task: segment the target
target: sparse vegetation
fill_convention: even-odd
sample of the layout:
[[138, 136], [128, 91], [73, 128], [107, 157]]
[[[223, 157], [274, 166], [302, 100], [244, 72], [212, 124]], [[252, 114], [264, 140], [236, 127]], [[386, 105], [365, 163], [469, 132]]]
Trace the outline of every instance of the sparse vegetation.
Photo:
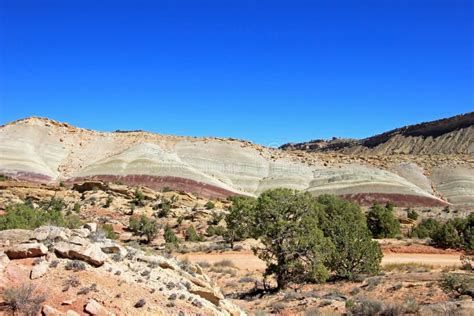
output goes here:
[[209, 201], [205, 204], [205, 208], [208, 210], [210, 210], [215, 208], [215, 204], [211, 201]]
[[104, 224], [100, 226], [99, 229], [104, 232], [106, 238], [110, 239], [115, 240], [118, 238], [118, 234], [115, 232], [113, 227], [112, 224]]
[[449, 274], [444, 274], [441, 280], [440, 284], [444, 291], [453, 295], [456, 296], [467, 294], [472, 296], [474, 289], [474, 277], [471, 275], [464, 275], [451, 273]]
[[175, 245], [179, 244], [179, 240], [171, 228], [172, 227], [166, 226], [164, 232], [164, 238], [166, 243], [170, 245]]
[[411, 232], [410, 236], [421, 238], [430, 238], [435, 246], [443, 248], [460, 248], [468, 250], [474, 250], [474, 213], [472, 213], [466, 218], [453, 218], [444, 223], [439, 222], [433, 219], [428, 219], [424, 220], [416, 227]]
[[135, 191], [133, 203], [136, 206], [144, 206], [145, 204], [145, 198], [142, 192], [142, 191], [137, 188]]
[[139, 218], [134, 217], [130, 218], [129, 228], [135, 235], [142, 236], [146, 236], [146, 243], [150, 243], [158, 234], [158, 227], [156, 221], [148, 218], [146, 215], [142, 214]]
[[203, 236], [197, 234], [196, 230], [195, 229], [192, 225], [188, 227], [185, 234], [185, 240], [188, 241], [195, 242], [199, 242], [204, 240]]
[[407, 216], [408, 218], [413, 220], [417, 220], [419, 216], [417, 212], [415, 210], [409, 209], [407, 211]]
[[4, 299], [4, 303], [8, 310], [12, 311], [14, 315], [21, 315], [34, 316], [38, 314], [41, 307], [41, 304], [45, 301], [46, 297], [45, 295], [35, 294], [36, 287], [30, 283], [26, 285], [22, 285], [18, 287], [12, 288], [8, 288], [5, 290], [3, 295]]
[[30, 205], [26, 204], [18, 204], [8, 205], [6, 208], [6, 214], [0, 217], [0, 230], [13, 229], [33, 229], [45, 225], [51, 225], [72, 228], [79, 228], [82, 224], [77, 215], [63, 211], [65, 205], [61, 202], [57, 202], [58, 200], [51, 202], [45, 206], [34, 208]]
[[157, 208], [156, 208], [158, 211], [155, 216], [159, 218], [161, 218], [168, 217], [170, 213], [171, 209], [171, 201], [167, 200], [168, 199], [163, 199], [157, 206]]
[[107, 195], [106, 201], [104, 205], [104, 208], [109, 208], [111, 204], [113, 201], [113, 197], [109, 195], [108, 197]]
[[71, 270], [75, 272], [81, 271], [86, 269], [85, 263], [81, 261], [77, 260], [69, 260], [65, 266], [66, 271], [67, 270]]

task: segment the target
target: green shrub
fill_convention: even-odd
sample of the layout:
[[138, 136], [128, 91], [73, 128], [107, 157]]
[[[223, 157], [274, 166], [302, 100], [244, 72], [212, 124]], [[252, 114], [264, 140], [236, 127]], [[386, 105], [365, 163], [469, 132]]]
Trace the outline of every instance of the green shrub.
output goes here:
[[264, 276], [275, 275], [278, 289], [285, 288], [291, 282], [301, 283], [309, 281], [314, 282], [324, 282], [329, 276], [329, 272], [324, 264], [328, 258], [334, 247], [329, 239], [324, 236], [322, 231], [319, 227], [319, 211], [317, 201], [308, 193], [301, 193], [288, 189], [276, 189], [263, 192], [257, 200], [254, 219], [254, 225], [251, 232], [254, 236], [258, 236], [264, 248], [253, 248], [256, 255], [267, 264]]
[[444, 248], [458, 248], [462, 247], [462, 243], [461, 238], [458, 232], [455, 227], [450, 221], [445, 224], [440, 226], [431, 236], [433, 243], [439, 247]]
[[171, 201], [167, 200], [168, 199], [163, 199], [161, 203], [158, 204], [158, 210], [159, 210], [156, 214], [157, 217], [160, 218], [168, 217], [171, 211]]
[[474, 286], [474, 277], [470, 275], [447, 274], [443, 274], [440, 284], [442, 288], [445, 292], [450, 293], [456, 296], [472, 293]]
[[139, 206], [144, 206], [145, 204], [145, 198], [142, 192], [138, 188], [135, 190], [135, 194], [134, 199], [133, 201], [134, 205]]
[[105, 205], [104, 203], [104, 208], [109, 208], [111, 204], [113, 201], [113, 197], [109, 195], [106, 200]]
[[430, 219], [423, 219], [419, 225], [417, 226], [412, 230], [410, 235], [413, 237], [422, 238], [427, 238], [433, 235], [433, 234], [441, 225], [439, 222], [434, 219], [428, 218]]
[[226, 232], [226, 228], [222, 226], [212, 225], [210, 227], [209, 225], [206, 231], [206, 234], [209, 236], [224, 236]]
[[224, 235], [226, 242], [230, 243], [232, 249], [233, 248], [234, 242], [248, 238], [251, 235], [254, 224], [253, 223], [255, 216], [256, 199], [251, 197], [239, 196], [236, 196], [229, 198], [232, 202], [232, 205], [229, 209], [229, 213], [225, 216], [225, 220], [227, 227], [227, 229]]
[[211, 201], [209, 201], [205, 204], [205, 208], [208, 210], [210, 210], [215, 208], [215, 204]]
[[167, 186], [166, 186], [164, 187], [163, 187], [161, 191], [164, 193], [168, 192], [172, 192], [173, 190], [173, 189]]
[[185, 234], [185, 239], [186, 241], [197, 242], [203, 241], [204, 238], [202, 236], [198, 235], [194, 227], [192, 225], [188, 227]]
[[76, 213], [80, 213], [81, 208], [81, 204], [76, 202], [75, 204], [74, 202], [73, 211]]
[[419, 215], [415, 210], [409, 209], [407, 212], [407, 216], [409, 219], [416, 220], [418, 219]]
[[79, 228], [82, 224], [79, 218], [75, 215], [71, 213], [63, 213], [57, 206], [53, 207], [49, 210], [45, 210], [42, 208], [34, 208], [26, 204], [14, 204], [6, 207], [6, 214], [0, 217], [0, 230], [13, 229], [34, 229], [46, 225], [51, 225], [72, 228]]
[[156, 221], [148, 218], [146, 215], [142, 214], [139, 218], [134, 217], [130, 218], [129, 228], [135, 235], [142, 236], [146, 236], [146, 243], [150, 243], [156, 236], [158, 232], [158, 227]]
[[9, 177], [3, 174], [0, 174], [0, 181], [5, 181], [9, 180]]
[[429, 237], [435, 246], [443, 248], [459, 248], [469, 250], [474, 250], [474, 213], [472, 213], [466, 218], [454, 218], [449, 220], [445, 223], [441, 223], [433, 219], [428, 219], [424, 220], [416, 227], [412, 231], [410, 235], [413, 237], [425, 238]]
[[214, 212], [210, 221], [208, 221], [208, 224], [211, 225], [217, 225], [222, 221], [220, 220], [224, 219], [224, 214], [220, 213]]
[[367, 215], [367, 225], [372, 234], [373, 238], [391, 238], [395, 237], [400, 234], [400, 224], [399, 222], [393, 213], [393, 207], [388, 204], [384, 207], [378, 204], [374, 204], [370, 209]]
[[106, 238], [114, 240], [118, 238], [118, 234], [114, 231], [113, 226], [112, 224], [102, 224], [99, 229], [103, 231], [105, 234]]
[[318, 202], [322, 205], [323, 215], [323, 219], [320, 223], [325, 236], [330, 238], [336, 249], [330, 255], [326, 264], [329, 269], [334, 272], [337, 277], [353, 279], [358, 273], [375, 274], [379, 272], [379, 268], [382, 258], [382, 253], [377, 242], [372, 240], [370, 232], [367, 227], [365, 217], [359, 205], [341, 199], [334, 196], [326, 195], [318, 197]]
[[166, 226], [164, 232], [164, 238], [166, 243], [169, 244], [177, 245], [179, 243], [179, 239], [177, 237], [174, 233], [172, 229], [168, 226]]

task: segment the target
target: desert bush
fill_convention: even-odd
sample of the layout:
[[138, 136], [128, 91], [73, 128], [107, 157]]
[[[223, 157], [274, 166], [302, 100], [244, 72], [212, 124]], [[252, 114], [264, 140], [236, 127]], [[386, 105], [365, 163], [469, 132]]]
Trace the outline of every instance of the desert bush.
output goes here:
[[370, 209], [366, 216], [367, 220], [367, 225], [372, 234], [373, 238], [391, 238], [395, 237], [400, 234], [400, 224], [398, 220], [395, 216], [393, 212], [393, 207], [388, 203], [385, 207], [378, 204], [374, 204]]
[[309, 193], [301, 193], [288, 189], [276, 189], [263, 192], [257, 200], [255, 212], [259, 216], [254, 216], [254, 226], [251, 232], [254, 236], [259, 236], [264, 248], [254, 248], [255, 254], [267, 264], [264, 276], [275, 275], [278, 289], [284, 288], [291, 282], [299, 283], [308, 281], [315, 282], [324, 282], [329, 276], [329, 272], [324, 264], [327, 260], [334, 247], [330, 240], [323, 235], [323, 231], [319, 227], [320, 217], [318, 203]]
[[49, 225], [72, 228], [79, 228], [82, 224], [77, 215], [70, 213], [66, 213], [62, 211], [63, 206], [54, 202], [55, 204], [46, 209], [42, 207], [34, 208], [26, 204], [18, 204], [8, 205], [6, 208], [6, 214], [0, 217], [0, 230], [13, 229], [34, 229], [44, 225]]
[[167, 244], [176, 245], [179, 243], [179, 240], [171, 228], [172, 227], [166, 226], [164, 232], [164, 237], [165, 241]]
[[173, 190], [173, 189], [167, 186], [166, 186], [164, 187], [163, 187], [161, 191], [164, 193], [168, 192], [172, 192]]
[[365, 217], [358, 205], [330, 195], [323, 195], [318, 198], [318, 203], [322, 206], [321, 221], [320, 225], [325, 236], [331, 240], [335, 248], [330, 254], [328, 259], [326, 265], [337, 277], [353, 279], [358, 274], [364, 273], [369, 274], [376, 274], [379, 270], [380, 263], [382, 259], [382, 253], [377, 242], [372, 240], [370, 232], [367, 227]]
[[459, 248], [467, 250], [474, 250], [474, 213], [472, 213], [466, 218], [454, 218], [449, 220], [445, 223], [441, 223], [433, 219], [424, 220], [416, 227], [412, 231], [410, 236], [424, 238], [430, 237], [435, 246], [443, 248]]
[[81, 204], [77, 202], [75, 203], [74, 203], [73, 207], [73, 211], [76, 213], [80, 213], [81, 208]]
[[416, 220], [418, 219], [419, 215], [415, 210], [409, 209], [408, 208], [407, 215], [407, 216], [409, 219]]
[[251, 236], [253, 225], [254, 214], [256, 205], [256, 201], [254, 198], [241, 196], [236, 196], [234, 197], [228, 198], [232, 201], [232, 205], [229, 209], [229, 213], [225, 217], [225, 221], [227, 226], [227, 230], [224, 235], [225, 240], [230, 244], [232, 249], [234, 245], [234, 242], [245, 239]]
[[209, 236], [224, 236], [226, 232], [226, 228], [222, 226], [218, 226], [212, 225], [210, 227], [209, 225], [207, 229], [206, 230], [206, 234]]
[[423, 238], [427, 238], [431, 236], [441, 225], [439, 222], [434, 219], [429, 218], [431, 219], [424, 219], [411, 231], [410, 236], [412, 237]]
[[142, 214], [139, 218], [134, 217], [130, 218], [129, 228], [135, 235], [142, 236], [146, 236], [146, 243], [150, 243], [158, 234], [158, 227], [156, 221], [148, 218], [146, 215]]
[[108, 197], [107, 195], [106, 201], [104, 205], [104, 208], [109, 208], [111, 204], [113, 201], [113, 197], [109, 195]]
[[65, 267], [66, 270], [73, 270], [74, 272], [81, 271], [86, 269], [85, 263], [81, 261], [77, 260], [71, 260], [69, 261], [68, 261]]
[[64, 292], [68, 291], [70, 287], [74, 287], [74, 288], [79, 286], [80, 284], [80, 282], [78, 278], [74, 276], [71, 276], [63, 282], [63, 287], [62, 291]]
[[134, 196], [133, 202], [135, 206], [144, 206], [145, 204], [145, 198], [142, 192], [142, 191], [137, 188], [135, 191]]
[[466, 294], [473, 296], [472, 295], [474, 287], [474, 277], [470, 275], [464, 275], [449, 273], [451, 274], [443, 274], [440, 283], [441, 288], [447, 293], [454, 294], [452, 295], [458, 296]]
[[348, 314], [357, 315], [377, 315], [383, 311], [384, 307], [384, 306], [383, 302], [377, 300], [373, 300], [364, 298], [356, 302], [349, 306], [345, 306], [348, 308]]
[[118, 234], [114, 232], [113, 225], [111, 224], [104, 224], [100, 226], [99, 229], [104, 232], [106, 238], [110, 239], [115, 240], [118, 238]]
[[172, 203], [167, 199], [163, 199], [158, 205], [157, 207], [158, 211], [156, 214], [156, 217], [161, 218], [168, 217], [171, 211], [171, 207]]
[[8, 310], [12, 311], [14, 315], [21, 315], [34, 316], [38, 314], [42, 304], [45, 300], [46, 296], [38, 294], [34, 294], [36, 288], [33, 284], [28, 284], [17, 287], [5, 289], [3, 296], [4, 298], [4, 303]]
[[200, 242], [204, 240], [203, 236], [202, 235], [198, 235], [194, 227], [192, 225], [188, 227], [185, 233], [185, 240], [187, 241], [196, 242]]
[[205, 208], [208, 210], [210, 210], [215, 208], [215, 204], [211, 201], [209, 201], [205, 204]]
[[212, 212], [212, 217], [210, 221], [208, 221], [208, 225], [218, 225], [224, 218], [225, 217], [223, 213]]

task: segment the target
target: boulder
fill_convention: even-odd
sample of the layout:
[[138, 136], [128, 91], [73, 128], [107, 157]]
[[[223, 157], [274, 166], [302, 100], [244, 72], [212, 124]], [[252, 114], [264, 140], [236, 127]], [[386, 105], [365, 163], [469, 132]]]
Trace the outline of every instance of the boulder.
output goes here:
[[72, 310], [68, 310], [66, 313], [66, 316], [80, 316], [80, 314]]
[[105, 314], [105, 310], [104, 309], [98, 302], [93, 299], [90, 299], [86, 305], [84, 309], [85, 311], [91, 315], [101, 315]]
[[4, 245], [7, 241], [11, 244], [23, 243], [28, 241], [33, 237], [33, 233], [31, 230], [17, 229], [13, 229], [9, 230], [6, 230], [0, 231], [0, 243]]
[[73, 229], [71, 230], [71, 234], [74, 236], [78, 236], [84, 238], [86, 238], [90, 236], [91, 231], [89, 229], [85, 228], [81, 228], [77, 229]]
[[31, 270], [30, 278], [34, 280], [35, 279], [41, 278], [43, 276], [47, 273], [48, 269], [49, 266], [47, 261], [42, 261], [42, 262], [34, 266], [33, 267], [32, 272]]
[[10, 261], [9, 257], [2, 251], [0, 251], [0, 273], [2, 273], [6, 268]]
[[64, 316], [65, 314], [54, 308], [50, 306], [45, 304], [42, 309], [42, 315], [47, 316]]
[[65, 242], [60, 242], [54, 245], [54, 250], [58, 256], [71, 259], [76, 259], [84, 261], [94, 266], [99, 266], [103, 265], [107, 258], [106, 254], [102, 252], [101, 248], [96, 244], [89, 244], [85, 246], [82, 246]]
[[43, 244], [39, 243], [25, 243], [23, 244], [17, 244], [10, 248], [5, 251], [5, 254], [11, 259], [18, 259], [36, 257], [42, 256], [47, 254], [48, 250]]
[[37, 240], [38, 241], [50, 240], [53, 241], [67, 240], [68, 236], [64, 228], [57, 227], [53, 226], [41, 226], [43, 227], [36, 228], [33, 232], [33, 236], [32, 238]]
[[89, 244], [89, 241], [84, 238], [77, 236], [73, 236], [69, 239], [69, 243], [82, 246], [85, 246]]

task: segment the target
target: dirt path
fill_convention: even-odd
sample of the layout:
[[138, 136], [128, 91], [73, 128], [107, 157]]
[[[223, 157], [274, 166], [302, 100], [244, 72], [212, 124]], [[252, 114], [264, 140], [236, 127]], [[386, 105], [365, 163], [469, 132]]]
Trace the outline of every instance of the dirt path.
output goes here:
[[[190, 261], [196, 263], [196, 262], [205, 261], [211, 264], [224, 260], [230, 260], [241, 270], [256, 271], [258, 270], [263, 271], [265, 268], [265, 263], [254, 255], [249, 251], [242, 251], [240, 252], [208, 253], [190, 253], [183, 255], [178, 255], [179, 258], [183, 258], [187, 257]], [[382, 265], [398, 263], [418, 263], [442, 267], [447, 266], [460, 266], [460, 258], [459, 254], [415, 254], [411, 253], [407, 254], [402, 254], [385, 254], [382, 261]]]

